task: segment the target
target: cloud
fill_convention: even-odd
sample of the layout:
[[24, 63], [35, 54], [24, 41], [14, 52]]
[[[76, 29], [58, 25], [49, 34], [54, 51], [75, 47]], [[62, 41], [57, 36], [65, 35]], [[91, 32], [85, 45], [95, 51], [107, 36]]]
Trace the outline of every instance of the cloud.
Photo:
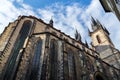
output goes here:
[[80, 21], [80, 15], [82, 10], [77, 3], [75, 3], [71, 5], [63, 5], [59, 3], [55, 3], [55, 5], [49, 6], [43, 9], [39, 9], [38, 11], [42, 19], [47, 22], [51, 19], [52, 16], [54, 18], [52, 19], [56, 22], [54, 24], [57, 29], [59, 29], [64, 32], [68, 35], [71, 35], [69, 36], [74, 37], [75, 29], [76, 28], [78, 29], [82, 36], [84, 36], [84, 29]]
[[24, 0], [15, 0], [19, 3], [23, 3]]
[[37, 16], [35, 12], [34, 12], [32, 7], [28, 5], [24, 4], [20, 4], [22, 3], [18, 4], [22, 6], [18, 8], [13, 4], [14, 0], [9, 0], [11, 1], [7, 0], [4, 0], [0, 2], [1, 7], [0, 12], [0, 34], [2, 32], [4, 28], [8, 25], [8, 23], [13, 21], [20, 15], [32, 15]]
[[8, 23], [10, 21], [14, 18], [11, 17], [16, 17], [14, 15], [16, 14], [12, 12], [17, 10], [15, 8], [12, 4], [13, 3], [8, 2], [10, 1], [3, 0], [5, 1], [1, 1], [0, 6], [1, 4], [0, 14], [1, 20], [0, 18], [0, 23], [2, 23], [0, 27], [0, 32], [3, 31], [4, 28]]

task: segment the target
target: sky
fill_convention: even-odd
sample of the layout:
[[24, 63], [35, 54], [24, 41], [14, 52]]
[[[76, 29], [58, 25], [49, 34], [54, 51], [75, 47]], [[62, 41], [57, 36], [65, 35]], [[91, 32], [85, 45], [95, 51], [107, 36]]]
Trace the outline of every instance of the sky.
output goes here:
[[100, 0], [0, 0], [0, 33], [2, 33], [4, 29], [9, 23], [10, 22], [12, 22], [17, 19], [19, 15], [28, 15], [26, 16], [32, 15], [38, 18], [40, 18], [45, 21], [44, 22], [48, 23], [51, 18], [53, 19], [54, 23], [54, 27], [60, 30], [68, 35], [70, 35], [74, 39], [75, 29], [77, 29], [79, 33], [80, 33], [82, 37], [82, 40], [84, 43], [86, 39], [90, 44], [91, 40], [88, 34], [88, 27], [91, 31], [91, 16], [95, 17], [94, 18], [99, 20], [103, 26], [104, 26], [108, 29], [111, 34], [110, 33], [110, 38], [111, 38], [116, 47], [116, 48], [120, 50], [120, 23], [117, 18], [113, 13], [105, 13], [102, 6], [99, 1]]

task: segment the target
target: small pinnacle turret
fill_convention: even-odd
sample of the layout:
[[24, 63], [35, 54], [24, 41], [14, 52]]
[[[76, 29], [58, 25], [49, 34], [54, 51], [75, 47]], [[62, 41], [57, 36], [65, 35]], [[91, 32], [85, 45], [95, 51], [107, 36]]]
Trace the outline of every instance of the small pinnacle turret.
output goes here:
[[76, 41], [78, 37], [78, 31], [76, 29], [75, 36]]
[[49, 20], [49, 24], [52, 28], [53, 26], [53, 19], [51, 18], [50, 22]]
[[98, 29], [98, 25], [97, 27], [98, 24], [96, 20], [92, 17], [91, 18], [91, 23], [93, 32], [94, 31]]
[[88, 32], [89, 36], [91, 32], [88, 27]]
[[86, 40], [85, 39], [85, 43], [86, 47], [90, 47], [89, 46]]
[[75, 38], [76, 40], [81, 42], [81, 37], [80, 33], [78, 33], [77, 29], [75, 33]]

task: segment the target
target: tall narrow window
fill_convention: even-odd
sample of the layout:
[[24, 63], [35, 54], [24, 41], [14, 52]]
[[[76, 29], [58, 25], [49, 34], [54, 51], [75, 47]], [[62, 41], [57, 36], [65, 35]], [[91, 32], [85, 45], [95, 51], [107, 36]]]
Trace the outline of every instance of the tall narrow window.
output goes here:
[[30, 79], [31, 80], [38, 80], [38, 76], [40, 68], [40, 64], [41, 66], [40, 61], [40, 60], [42, 48], [42, 40], [39, 40], [35, 48], [35, 51], [33, 59], [31, 72]]
[[98, 34], [96, 37], [96, 38], [99, 44], [100, 42], [101, 44], [101, 40]]
[[4, 78], [3, 76], [4, 80], [8, 80], [12, 79], [12, 75], [16, 74], [14, 72], [13, 74], [15, 67], [14, 69], [15, 66], [17, 57], [20, 50], [23, 46], [24, 44], [24, 42], [28, 35], [32, 22], [30, 21], [25, 21], [20, 31], [17, 39], [14, 45], [14, 47], [11, 53], [12, 54], [10, 58], [9, 56], [9, 60], [8, 58], [9, 62], [8, 60], [7, 65], [4, 76]]
[[50, 59], [50, 64], [49, 62], [50, 66], [49, 65], [50, 69], [50, 80], [58, 80], [58, 72], [57, 74], [58, 68], [58, 60], [57, 59], [58, 57], [57, 44], [55, 40], [51, 40], [50, 51], [49, 57]]
[[68, 62], [69, 74], [69, 80], [75, 80], [76, 76], [75, 75], [75, 64], [74, 57], [72, 52], [69, 52], [68, 55]]

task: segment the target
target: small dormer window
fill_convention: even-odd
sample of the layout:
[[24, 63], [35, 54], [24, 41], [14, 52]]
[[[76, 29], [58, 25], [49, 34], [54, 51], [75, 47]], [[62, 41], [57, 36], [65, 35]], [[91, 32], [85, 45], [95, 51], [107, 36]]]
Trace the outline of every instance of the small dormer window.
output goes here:
[[100, 42], [101, 44], [101, 40], [98, 34], [96, 37], [96, 38], [99, 44]]

